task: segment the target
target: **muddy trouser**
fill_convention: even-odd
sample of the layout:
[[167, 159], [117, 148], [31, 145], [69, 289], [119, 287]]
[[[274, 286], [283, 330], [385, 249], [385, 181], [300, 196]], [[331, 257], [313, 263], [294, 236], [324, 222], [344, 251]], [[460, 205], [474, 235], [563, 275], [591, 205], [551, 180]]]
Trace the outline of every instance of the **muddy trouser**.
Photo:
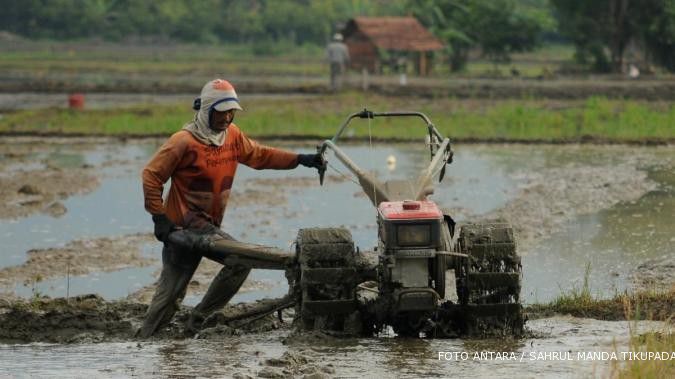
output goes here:
[[[177, 245], [165, 243], [162, 253], [163, 266], [156, 291], [147, 312], [142, 326], [137, 333], [137, 337], [146, 338], [152, 335], [159, 329], [168, 324], [179, 307], [186, 293], [187, 287], [195, 272], [201, 260], [201, 256], [188, 250], [180, 249]], [[196, 322], [199, 322], [214, 311], [223, 307], [237, 292], [249, 274], [250, 268], [242, 266], [229, 266], [225, 265], [219, 272], [213, 280], [202, 300], [194, 309], [190, 319], [188, 327], [192, 328]], [[235, 240], [230, 235], [213, 226], [199, 231], [200, 234], [216, 234], [228, 240]]]

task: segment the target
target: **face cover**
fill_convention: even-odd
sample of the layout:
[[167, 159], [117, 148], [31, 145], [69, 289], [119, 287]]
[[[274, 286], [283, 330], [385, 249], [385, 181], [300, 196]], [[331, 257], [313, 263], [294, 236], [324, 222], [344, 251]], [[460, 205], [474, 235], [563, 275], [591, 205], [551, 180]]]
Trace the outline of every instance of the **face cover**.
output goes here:
[[232, 109], [243, 110], [239, 104], [237, 96], [233, 86], [227, 80], [217, 79], [209, 82], [203, 87], [199, 101], [196, 100], [194, 106], [199, 106], [198, 110], [193, 121], [185, 125], [183, 129], [190, 131], [200, 142], [207, 144], [218, 146], [222, 146], [225, 140], [227, 130], [226, 126], [223, 130], [212, 129], [211, 124], [212, 116], [214, 111], [224, 111]]

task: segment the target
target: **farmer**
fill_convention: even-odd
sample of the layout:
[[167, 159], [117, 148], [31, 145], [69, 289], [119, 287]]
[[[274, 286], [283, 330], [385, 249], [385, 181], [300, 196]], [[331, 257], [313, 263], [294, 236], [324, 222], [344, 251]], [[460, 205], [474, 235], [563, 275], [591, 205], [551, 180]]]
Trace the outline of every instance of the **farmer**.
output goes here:
[[343, 38], [340, 33], [336, 33], [333, 37], [333, 41], [329, 43], [326, 49], [326, 53], [330, 66], [330, 74], [331, 90], [334, 91], [341, 89], [343, 77], [350, 59], [349, 53], [346, 45], [342, 42]]
[[[292, 169], [300, 165], [319, 168], [323, 162], [319, 154], [298, 154], [261, 145], [247, 137], [233, 122], [236, 110], [242, 110], [234, 88], [227, 80], [217, 79], [205, 84], [193, 108], [197, 111], [193, 120], [171, 136], [149, 161], [142, 173], [145, 208], [152, 216], [155, 237], [164, 243], [162, 254], [163, 266], [156, 291], [137, 336], [146, 339], [171, 320], [186, 292], [186, 288], [201, 260], [201, 256], [168, 243], [167, 236], [177, 228], [185, 228], [203, 234], [216, 234], [223, 238], [233, 240], [231, 236], [219, 228], [221, 224], [238, 164], [242, 163], [256, 169]], [[194, 331], [209, 314], [225, 305], [236, 293], [250, 272], [249, 267], [225, 265], [217, 274], [200, 303], [194, 308], [187, 325], [188, 330]], [[163, 186], [171, 178], [171, 184], [166, 201], [162, 200]]]

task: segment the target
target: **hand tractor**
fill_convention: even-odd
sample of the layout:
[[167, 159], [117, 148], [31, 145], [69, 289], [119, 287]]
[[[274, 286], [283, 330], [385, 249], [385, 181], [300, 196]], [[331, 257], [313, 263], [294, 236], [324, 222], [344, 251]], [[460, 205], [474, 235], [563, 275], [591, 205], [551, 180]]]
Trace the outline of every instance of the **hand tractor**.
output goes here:
[[[505, 222], [465, 223], [458, 228], [451, 216], [445, 213], [428, 197], [433, 193], [432, 182], [437, 175], [442, 182], [447, 165], [452, 163], [453, 154], [449, 139], [442, 136], [426, 115], [418, 112], [396, 112], [378, 113], [365, 110], [348, 116], [332, 139], [324, 141], [317, 149], [324, 156], [329, 148], [341, 163], [356, 176], [361, 187], [377, 211], [378, 244], [371, 252], [354, 246], [350, 232], [344, 228], [310, 228], [298, 230], [295, 254], [278, 249], [222, 240], [208, 236], [198, 236], [186, 230], [171, 233], [172, 242], [192, 247], [193, 251], [224, 264], [242, 264], [249, 267], [285, 270], [289, 285], [289, 294], [261, 313], [268, 313], [287, 307], [295, 306], [295, 325], [302, 330], [315, 330], [342, 335], [372, 336], [392, 329], [398, 336], [435, 338], [522, 335], [524, 322], [520, 301], [521, 267], [512, 228]], [[336, 144], [353, 119], [372, 119], [381, 117], [405, 117], [421, 119], [425, 123], [431, 161], [415, 180], [393, 180], [382, 183], [372, 175], [358, 167]], [[319, 178], [322, 185], [328, 164], [325, 160], [319, 171]]]

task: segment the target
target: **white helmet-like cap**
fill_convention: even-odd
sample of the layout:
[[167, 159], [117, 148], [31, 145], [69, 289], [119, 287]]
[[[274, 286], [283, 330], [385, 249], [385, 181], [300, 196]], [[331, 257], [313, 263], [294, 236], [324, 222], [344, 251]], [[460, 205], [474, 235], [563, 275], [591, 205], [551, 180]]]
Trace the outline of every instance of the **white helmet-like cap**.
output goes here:
[[226, 80], [220, 79], [216, 79], [206, 83], [202, 89], [200, 97], [202, 108], [207, 107], [209, 110], [214, 109], [221, 112], [233, 109], [243, 110], [239, 103], [238, 97], [232, 84]]

